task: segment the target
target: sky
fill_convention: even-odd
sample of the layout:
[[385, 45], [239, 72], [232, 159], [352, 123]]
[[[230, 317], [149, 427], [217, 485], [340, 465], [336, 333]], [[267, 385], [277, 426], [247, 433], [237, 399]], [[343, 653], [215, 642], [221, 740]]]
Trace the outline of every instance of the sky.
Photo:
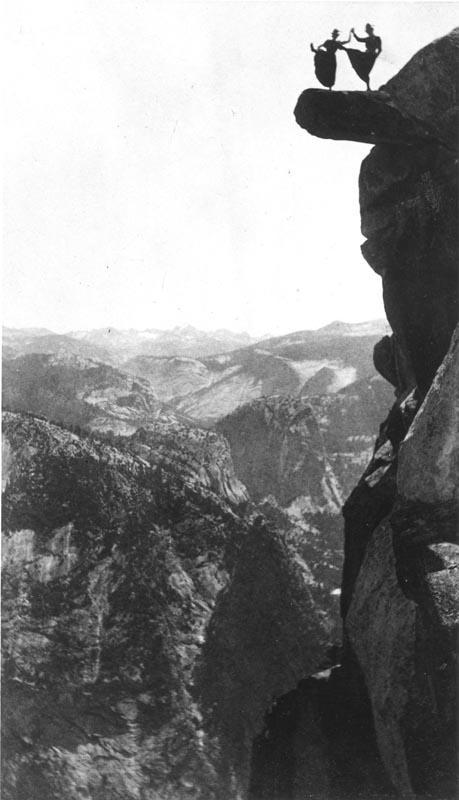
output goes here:
[[[372, 74], [372, 86], [377, 87], [394, 75], [418, 49], [457, 25], [459, 4], [438, 2], [257, 2], [233, 0], [206, 2], [158, 2], [135, 0], [9, 0], [4, 14], [7, 124], [4, 150], [3, 279], [3, 322], [13, 327], [42, 326], [58, 331], [104, 327], [163, 328], [189, 324], [205, 330], [225, 328], [257, 335], [319, 327], [333, 320], [360, 321], [384, 316], [380, 280], [362, 258], [358, 195], [358, 168], [371, 146], [313, 138], [296, 125], [292, 112], [301, 91], [317, 84], [309, 44], [323, 42], [334, 26], [346, 33], [353, 26], [362, 36], [365, 23], [371, 21], [384, 46]], [[336, 89], [364, 89], [343, 53], [339, 55]]]

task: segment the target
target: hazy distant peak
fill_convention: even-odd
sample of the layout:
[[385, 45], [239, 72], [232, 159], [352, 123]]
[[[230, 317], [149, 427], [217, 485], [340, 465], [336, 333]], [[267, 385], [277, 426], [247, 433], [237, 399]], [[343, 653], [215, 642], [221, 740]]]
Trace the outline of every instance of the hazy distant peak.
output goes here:
[[222, 357], [231, 352], [251, 351], [263, 342], [262, 349], [270, 352], [271, 357], [285, 357], [298, 361], [313, 357], [310, 348], [323, 347], [323, 343], [331, 337], [337, 343], [365, 337], [380, 337], [389, 332], [388, 324], [383, 320], [350, 323], [337, 320], [317, 330], [303, 330], [276, 337], [265, 336], [253, 337], [245, 332], [236, 332], [223, 328], [212, 331], [202, 331], [191, 325], [177, 326], [168, 330], [153, 328], [140, 330], [131, 328], [122, 329], [111, 326], [88, 330], [75, 330], [61, 335], [40, 328], [23, 329], [5, 328], [3, 338], [4, 354], [10, 357], [28, 352], [73, 353], [122, 367], [127, 362], [140, 357], [204, 359]]
[[35, 327], [19, 328], [4, 326], [2, 330], [3, 337], [13, 336], [22, 337], [28, 337], [48, 335], [53, 335], [53, 331], [49, 329], [40, 327]]
[[112, 358], [117, 359], [122, 363], [123, 359], [146, 355], [161, 357], [206, 357], [250, 345], [259, 340], [244, 332], [235, 332], [225, 329], [220, 329], [213, 331], [206, 331], [200, 330], [189, 324], [164, 330], [153, 328], [140, 330], [131, 328], [127, 329], [119, 329], [112, 327], [107, 327], [85, 331], [71, 331], [66, 335], [71, 339], [109, 349]]
[[[175, 326], [172, 330], [173, 332], [180, 333], [204, 333], [190, 324], [186, 324], [186, 325], [179, 326], [181, 325]], [[167, 329], [162, 332], [167, 333]]]
[[377, 319], [368, 321], [352, 323], [336, 320], [320, 328], [315, 332], [318, 334], [352, 336], [383, 335], [390, 332], [390, 327], [386, 319]]

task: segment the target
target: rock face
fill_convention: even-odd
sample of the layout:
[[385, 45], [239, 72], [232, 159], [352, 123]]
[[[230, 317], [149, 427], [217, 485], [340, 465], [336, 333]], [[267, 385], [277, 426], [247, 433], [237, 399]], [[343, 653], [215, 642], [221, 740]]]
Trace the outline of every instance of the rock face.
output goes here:
[[252, 740], [261, 730], [265, 711], [276, 695], [292, 689], [303, 675], [305, 662], [313, 672], [323, 663], [332, 625], [322, 607], [323, 592], [296, 545], [294, 534], [265, 519], [250, 505], [246, 489], [235, 476], [226, 442], [220, 435], [158, 418], [154, 424], [108, 444], [93, 434], [82, 436], [33, 416], [4, 412], [3, 579], [3, 796], [8, 800], [79, 800], [82, 796], [96, 800], [233, 799], [247, 795]]
[[[301, 126], [325, 138], [345, 138], [377, 144], [361, 166], [360, 189], [364, 257], [382, 277], [387, 315], [394, 334], [376, 345], [374, 363], [396, 389], [397, 401], [381, 427], [372, 460], [345, 504], [345, 556], [342, 587], [344, 642], [341, 664], [328, 676], [316, 676], [285, 697], [268, 717], [265, 737], [254, 744], [253, 800], [308, 797], [333, 799], [398, 797], [443, 800], [455, 797], [455, 643], [458, 619], [457, 418], [458, 344], [453, 333], [457, 322], [458, 250], [457, 229], [456, 126], [459, 29], [421, 50], [378, 94], [305, 92], [295, 110]], [[349, 753], [346, 764], [340, 757], [347, 722], [359, 719], [356, 754]], [[287, 770], [281, 768], [281, 753], [290, 753]], [[336, 684], [347, 687], [337, 699]]]
[[4, 502], [3, 586], [4, 666], [4, 795], [13, 798], [137, 798], [145, 788], [146, 796], [190, 796], [194, 773], [202, 772], [202, 784], [195, 796], [204, 796], [216, 782], [206, 751], [202, 717], [192, 698], [193, 668], [217, 594], [226, 583], [237, 551], [249, 527], [227, 496], [210, 490], [200, 481], [199, 470], [184, 477], [178, 463], [149, 464], [144, 450], [141, 457], [70, 433], [45, 421], [5, 413], [6, 460]]
[[[378, 515], [383, 518], [370, 534], [359, 569], [343, 573], [346, 584], [345, 632], [362, 669], [372, 706], [378, 745], [387, 773], [402, 796], [455, 797], [455, 646], [459, 603], [459, 546], [455, 543], [458, 527], [457, 507], [458, 459], [457, 383], [459, 372], [457, 335], [454, 335], [450, 350], [389, 469], [374, 485], [375, 494], [386, 498], [386, 506]], [[356, 525], [352, 519], [347, 530], [350, 554]], [[387, 477], [390, 469], [393, 473], [388, 500]], [[362, 485], [355, 490], [361, 504]], [[356, 502], [351, 496], [349, 506]]]
[[429, 127], [392, 102], [390, 97], [383, 91], [376, 92], [338, 91], [332, 93], [319, 89], [307, 89], [300, 97], [294, 112], [298, 124], [313, 135], [338, 140], [348, 140], [373, 144], [383, 144], [420, 146], [433, 140]]
[[[318, 614], [318, 605], [314, 600], [316, 585], [312, 573], [286, 539], [274, 537], [266, 524], [257, 524], [245, 541], [228, 589], [220, 595], [209, 627], [204, 650], [204, 659], [201, 683], [204, 707], [213, 709], [214, 726], [222, 743], [222, 763], [239, 775], [239, 789], [246, 796], [250, 775], [250, 762], [246, 757], [252, 750], [252, 741], [263, 729], [265, 713], [278, 698], [295, 686], [303, 675], [315, 672], [325, 660], [331, 629], [325, 615]], [[239, 797], [235, 786], [228, 798]], [[273, 642], [277, 656], [272, 657]]]
[[[248, 489], [251, 497], [259, 503], [267, 516], [284, 529], [287, 538], [310, 567], [315, 579], [323, 589], [322, 606], [327, 609], [331, 618], [337, 622], [338, 599], [343, 557], [341, 507], [344, 499], [371, 458], [377, 422], [386, 412], [394, 395], [391, 387], [379, 378], [356, 382], [334, 394], [299, 398], [278, 396], [263, 398], [241, 407], [218, 423], [217, 430], [224, 435], [229, 443], [236, 473]], [[333, 638], [339, 639], [340, 633], [336, 624]]]
[[[447, 503], [455, 501], [458, 489], [456, 469], [459, 457], [459, 337], [456, 330], [449, 351], [434, 380], [420, 412], [414, 421], [400, 449], [397, 476], [398, 493], [407, 501], [430, 503]], [[422, 464], [422, 473], [418, 469], [418, 464]]]
[[376, 93], [309, 90], [301, 96], [296, 112], [298, 122], [316, 135], [328, 138], [342, 138], [373, 143], [377, 145], [363, 162], [360, 175], [360, 197], [362, 232], [366, 238], [362, 251], [370, 266], [382, 276], [384, 299], [388, 320], [394, 333], [396, 350], [406, 378], [406, 389], [416, 384], [425, 394], [446, 352], [458, 315], [457, 278], [458, 238], [457, 137], [459, 28], [432, 43], [416, 54], [398, 74]]
[[377, 145], [363, 163], [360, 176], [362, 231], [367, 240], [362, 247], [363, 256], [382, 277], [386, 312], [404, 361], [414, 375], [415, 382], [423, 393], [427, 390], [445, 354], [458, 317], [457, 278], [458, 244], [457, 137], [459, 28], [449, 35], [424, 48], [384, 88], [394, 104], [405, 109], [411, 117], [427, 125], [433, 138], [432, 142], [416, 147]]
[[459, 591], [458, 570], [459, 562], [457, 500], [458, 470], [457, 448], [458, 436], [457, 400], [458, 362], [458, 338], [455, 334], [448, 352], [423, 403], [417, 390], [402, 401], [398, 401], [381, 430], [372, 461], [345, 505], [345, 558], [341, 601], [347, 647], [346, 660], [357, 659], [372, 706], [374, 723], [380, 755], [393, 785], [403, 797], [427, 796], [438, 800], [455, 796], [455, 639], [457, 631]]
[[327, 511], [332, 514], [340, 512], [344, 497], [348, 494], [371, 457], [376, 426], [393, 401], [393, 393], [390, 387], [378, 377], [353, 383], [336, 393], [316, 396], [310, 394], [303, 397], [266, 397], [240, 407], [232, 414], [219, 421], [217, 428], [229, 442], [236, 472], [255, 500], [259, 501], [271, 494], [282, 507], [312, 513]]
[[269, 714], [264, 732], [254, 741], [250, 793], [251, 800], [368, 800], [397, 800], [380, 760], [373, 731], [370, 705], [361, 702], [352, 670], [334, 667], [316, 674], [300, 682], [297, 688], [279, 699]]

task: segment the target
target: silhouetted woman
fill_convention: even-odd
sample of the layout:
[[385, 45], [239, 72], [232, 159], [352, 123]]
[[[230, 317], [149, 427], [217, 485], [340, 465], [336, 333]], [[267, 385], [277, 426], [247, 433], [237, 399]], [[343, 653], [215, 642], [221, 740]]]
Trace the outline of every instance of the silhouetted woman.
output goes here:
[[321, 84], [331, 89], [335, 82], [336, 72], [336, 53], [338, 49], [347, 49], [342, 46], [350, 42], [350, 38], [343, 42], [338, 42], [339, 30], [333, 29], [331, 36], [332, 38], [327, 40], [316, 49], [312, 43], [310, 46], [315, 55], [314, 59], [315, 71], [316, 76]]
[[357, 41], [365, 43], [366, 51], [349, 48], [345, 48], [352, 66], [357, 75], [366, 83], [367, 89], [370, 92], [369, 76], [377, 57], [382, 52], [382, 43], [380, 37], [374, 35], [374, 28], [368, 23], [365, 28], [367, 35], [366, 37], [359, 37], [352, 27], [351, 32]]

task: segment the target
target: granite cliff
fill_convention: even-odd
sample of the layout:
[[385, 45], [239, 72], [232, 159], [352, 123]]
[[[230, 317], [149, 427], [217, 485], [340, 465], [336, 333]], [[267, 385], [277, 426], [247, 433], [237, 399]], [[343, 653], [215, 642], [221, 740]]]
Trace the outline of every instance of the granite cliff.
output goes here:
[[375, 145], [360, 169], [360, 200], [364, 257], [382, 277], [385, 307], [393, 332], [374, 348], [375, 367], [395, 386], [397, 400], [380, 429], [372, 460], [344, 505], [345, 549], [342, 589], [344, 644], [341, 661], [334, 669], [301, 683], [296, 691], [286, 696], [268, 718], [265, 734], [254, 743], [252, 797], [268, 799], [311, 797], [317, 800], [396, 797], [441, 800], [455, 797], [455, 635], [457, 631], [458, 585], [457, 505], [458, 427], [457, 402], [458, 377], [457, 302], [458, 273], [457, 182], [457, 90], [459, 35], [458, 29], [422, 49], [388, 84], [375, 93], [307, 91], [300, 97], [295, 112], [298, 123], [312, 134], [328, 138], [368, 142]]
[[[288, 396], [264, 397], [242, 406], [218, 422], [217, 429], [229, 443], [235, 472], [267, 516], [277, 525], [281, 525], [303, 554], [314, 575], [324, 588], [323, 603], [336, 623], [343, 557], [341, 509], [343, 502], [371, 458], [378, 421], [386, 413], [393, 399], [393, 388], [379, 377], [353, 383], [336, 393], [300, 397]], [[339, 625], [336, 624], [335, 638], [340, 639]]]
[[276, 697], [292, 689], [304, 674], [328, 662], [327, 650], [333, 627], [324, 584], [307, 564], [317, 558], [316, 546], [302, 541], [303, 532], [261, 515], [234, 472], [228, 447], [221, 435], [162, 416], [130, 436], [110, 437], [110, 444], [95, 432], [74, 432], [29, 414], [3, 413], [4, 446], [3, 541], [3, 796], [12, 800], [78, 800], [83, 797], [105, 800], [247, 797], [252, 740], [263, 729], [264, 715]]
[[236, 472], [257, 502], [271, 494], [281, 506], [299, 514], [303, 511], [314, 513], [326, 511], [332, 514], [339, 513], [344, 499], [349, 493], [371, 457], [377, 423], [390, 407], [394, 391], [378, 376], [353, 383], [335, 393], [321, 395], [312, 393], [300, 397], [284, 396], [264, 397], [239, 407], [236, 411], [219, 421], [216, 427], [229, 442]]
[[377, 349], [378, 362], [384, 359], [381, 370], [398, 387], [408, 388], [416, 385], [425, 393], [446, 352], [457, 317], [457, 226], [458, 210], [457, 179], [457, 113], [458, 81], [457, 60], [459, 29], [423, 48], [394, 78], [376, 92], [336, 92], [329, 94], [321, 90], [306, 90], [299, 99], [295, 112], [298, 123], [317, 136], [366, 142], [376, 145], [362, 164], [359, 181], [362, 232], [366, 240], [362, 246], [363, 255], [374, 270], [382, 277], [385, 308], [393, 333], [392, 341]]

